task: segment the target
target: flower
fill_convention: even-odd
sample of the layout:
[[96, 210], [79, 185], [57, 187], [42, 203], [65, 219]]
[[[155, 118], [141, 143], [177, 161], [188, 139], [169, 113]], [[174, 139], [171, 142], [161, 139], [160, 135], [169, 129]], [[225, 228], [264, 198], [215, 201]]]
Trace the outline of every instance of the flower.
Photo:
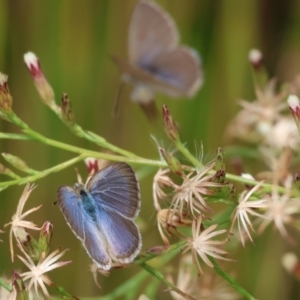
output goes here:
[[194, 171], [190, 172], [186, 177], [185, 175], [183, 182], [181, 186], [175, 186], [176, 193], [173, 197], [171, 207], [176, 210], [178, 207], [182, 215], [185, 204], [187, 205], [188, 212], [191, 212], [194, 217], [195, 214], [200, 215], [202, 210], [207, 211], [211, 211], [210, 207], [207, 205], [203, 196], [206, 195], [213, 195], [214, 191], [210, 189], [213, 187], [220, 187], [224, 186], [223, 184], [214, 182], [212, 180], [215, 175], [207, 173], [214, 167], [214, 163], [211, 163], [199, 171]]
[[276, 87], [276, 81], [272, 78], [263, 89], [256, 85], [256, 92], [257, 100], [250, 102], [244, 100], [240, 100], [239, 103], [243, 108], [237, 115], [233, 121], [232, 121], [227, 130], [227, 138], [236, 138], [248, 142], [259, 142], [266, 139], [268, 136], [273, 124], [282, 118], [281, 112], [287, 108], [287, 103], [283, 101], [286, 95], [286, 91], [277, 92]]
[[153, 193], [154, 205], [157, 211], [161, 210], [161, 208], [159, 204], [159, 200], [165, 199], [167, 196], [163, 189], [163, 188], [168, 187], [174, 187], [175, 185], [167, 174], [170, 172], [170, 169], [159, 169], [155, 176], [154, 175], [153, 184]]
[[22, 212], [24, 208], [26, 202], [29, 196], [35, 187], [35, 186], [28, 183], [25, 187], [18, 204], [16, 213], [12, 216], [12, 221], [4, 225], [4, 227], [11, 225], [10, 233], [9, 236], [10, 244], [11, 258], [13, 262], [14, 260], [14, 254], [12, 237], [14, 233], [14, 235], [19, 245], [20, 245], [20, 243], [17, 237], [16, 238], [19, 226], [20, 227], [35, 230], [41, 230], [35, 224], [29, 221], [25, 221], [24, 218], [28, 216], [31, 213], [39, 209], [42, 206], [35, 207], [23, 213]]
[[45, 273], [57, 268], [64, 266], [72, 262], [70, 261], [65, 261], [57, 262], [57, 260], [61, 258], [68, 249], [65, 250], [60, 253], [60, 249], [55, 250], [48, 256], [43, 252], [36, 266], [33, 261], [21, 247], [20, 248], [25, 256], [25, 258], [21, 256], [17, 255], [20, 260], [31, 270], [20, 274], [21, 278], [25, 281], [30, 280], [28, 286], [29, 292], [34, 285], [35, 294], [38, 295], [38, 287], [40, 287], [45, 297], [51, 299], [46, 287], [45, 284], [49, 285], [47, 286], [55, 285], [49, 277]]
[[214, 267], [212, 263], [207, 256], [210, 256], [219, 259], [226, 260], [230, 260], [223, 257], [221, 255], [229, 253], [215, 246], [223, 245], [227, 240], [221, 241], [210, 240], [216, 236], [225, 233], [226, 231], [225, 229], [216, 231], [214, 231], [218, 225], [216, 224], [210, 226], [201, 232], [202, 217], [199, 219], [193, 221], [192, 228], [192, 238], [187, 238], [187, 243], [183, 252], [184, 253], [190, 250], [192, 251], [192, 257], [193, 261], [197, 268], [198, 272], [203, 273], [202, 269], [198, 260], [197, 255], [198, 254], [205, 264], [206, 264], [210, 267]]
[[265, 217], [261, 214], [252, 209], [265, 208], [267, 204], [265, 199], [263, 199], [252, 201], [248, 201], [254, 192], [255, 193], [260, 188], [263, 183], [264, 182], [260, 182], [260, 183], [256, 185], [249, 191], [243, 191], [239, 199], [239, 204], [235, 209], [231, 216], [232, 222], [230, 229], [231, 232], [235, 224], [236, 220], [238, 221], [238, 230], [240, 235], [241, 241], [243, 246], [245, 246], [244, 231], [252, 242], [253, 242], [250, 232], [249, 227], [253, 232], [254, 230], [249, 217], [248, 214], [250, 215], [264, 218]]
[[290, 146], [293, 150], [297, 150], [299, 148], [300, 142], [299, 134], [297, 128], [297, 127], [294, 121], [291, 117], [281, 117], [281, 119], [274, 123], [272, 127], [268, 132], [265, 137], [265, 144], [272, 147], [273, 148], [281, 150], [285, 147]]
[[272, 190], [272, 195], [266, 198], [267, 202], [265, 217], [259, 228], [260, 233], [273, 221], [276, 227], [282, 236], [292, 242], [291, 238], [289, 236], [285, 227], [285, 224], [290, 224], [295, 221], [292, 215], [300, 213], [300, 198], [291, 198], [291, 188], [293, 179], [291, 175], [286, 179], [285, 186], [286, 190], [284, 194], [280, 195], [278, 191], [278, 186], [274, 183]]

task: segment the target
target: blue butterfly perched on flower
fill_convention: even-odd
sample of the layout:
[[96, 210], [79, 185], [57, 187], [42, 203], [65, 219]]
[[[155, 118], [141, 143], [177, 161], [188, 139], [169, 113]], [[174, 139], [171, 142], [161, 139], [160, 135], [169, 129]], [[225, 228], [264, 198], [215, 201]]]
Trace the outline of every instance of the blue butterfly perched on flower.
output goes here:
[[125, 163], [116, 163], [110, 165], [94, 174], [85, 185], [81, 183], [76, 183], [73, 188], [66, 186], [59, 187], [58, 192], [58, 203], [63, 214], [69, 226], [78, 239], [80, 239], [87, 252], [98, 268], [105, 270], [109, 270], [114, 262], [124, 264], [130, 263], [140, 251], [142, 245], [141, 236], [138, 228], [134, 221], [138, 214], [140, 209], [140, 204], [139, 185], [134, 172], [130, 166]]

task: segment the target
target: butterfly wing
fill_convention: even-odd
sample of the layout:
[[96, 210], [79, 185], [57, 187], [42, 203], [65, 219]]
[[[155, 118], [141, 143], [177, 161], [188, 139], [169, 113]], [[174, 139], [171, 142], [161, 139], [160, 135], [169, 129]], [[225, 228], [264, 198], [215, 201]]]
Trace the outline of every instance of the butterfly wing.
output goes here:
[[124, 216], [127, 218], [132, 219], [136, 217], [140, 208], [140, 203], [139, 186], [134, 172], [128, 164], [124, 163], [115, 163], [95, 173], [88, 183], [87, 187], [91, 195], [100, 209], [106, 208], [111, 209]]
[[106, 247], [107, 243], [100, 231], [98, 227], [91, 221], [89, 216], [85, 212], [82, 204], [82, 200], [78, 197], [73, 189], [69, 187], [65, 186], [61, 186], [57, 191], [58, 197], [58, 203], [65, 219], [67, 223], [77, 238], [81, 240], [87, 252], [94, 262], [102, 269], [109, 270], [111, 266], [111, 260], [107, 252]]
[[129, 60], [131, 64], [144, 68], [150, 65], [155, 57], [163, 53], [168, 52], [178, 46], [179, 38], [175, 23], [169, 14], [153, 1], [143, 1], [139, 1], [134, 10], [129, 29], [129, 39], [128, 43], [129, 49]]
[[200, 62], [197, 53], [191, 48], [178, 46], [179, 38], [175, 23], [170, 15], [154, 2], [143, 0], [137, 4], [133, 13], [129, 33], [129, 64], [117, 60], [117, 64], [124, 73], [128, 74], [133, 78], [134, 84], [142, 83], [147, 86], [152, 90], [161, 92], [173, 97], [192, 97], [199, 89], [203, 81], [203, 75], [200, 69]]
[[167, 94], [172, 96], [180, 91], [178, 96], [185, 96], [190, 97], [194, 95], [199, 89], [203, 82], [203, 75], [200, 63], [200, 59], [196, 51], [188, 47], [181, 46], [168, 53], [166, 53], [156, 57], [152, 62], [151, 67], [149, 70], [156, 78], [172, 86], [172, 89], [167, 88], [163, 91]]
[[121, 263], [130, 263], [138, 253], [142, 245], [141, 237], [138, 228], [133, 220], [128, 219], [122, 216], [113, 210], [107, 208], [98, 211], [98, 224], [101, 228], [106, 238], [108, 247], [109, 254], [113, 261]]

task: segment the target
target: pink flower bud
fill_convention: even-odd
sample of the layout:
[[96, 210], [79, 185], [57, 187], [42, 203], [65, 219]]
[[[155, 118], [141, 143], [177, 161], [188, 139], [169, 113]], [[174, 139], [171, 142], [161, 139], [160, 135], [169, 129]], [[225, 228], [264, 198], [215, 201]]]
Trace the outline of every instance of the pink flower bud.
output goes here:
[[300, 119], [300, 103], [299, 98], [295, 95], [290, 95], [287, 100], [289, 107], [294, 117], [299, 121]]
[[179, 135], [178, 128], [169, 111], [166, 105], [163, 105], [162, 109], [164, 121], [164, 127], [167, 134], [169, 138], [173, 141], [179, 141]]
[[90, 157], [84, 160], [86, 166], [89, 174], [91, 175], [97, 172], [98, 170], [99, 172], [99, 167], [98, 160], [94, 158]]
[[24, 55], [24, 60], [26, 65], [32, 76], [35, 83], [37, 89], [41, 97], [45, 104], [51, 107], [55, 104], [55, 98], [54, 93], [52, 88], [49, 84], [42, 71], [39, 60], [38, 59], [34, 53], [30, 52], [29, 52]]
[[249, 55], [248, 57], [250, 62], [255, 70], [257, 70], [261, 68], [262, 66], [263, 56], [260, 50], [256, 49], [252, 49], [249, 51]]

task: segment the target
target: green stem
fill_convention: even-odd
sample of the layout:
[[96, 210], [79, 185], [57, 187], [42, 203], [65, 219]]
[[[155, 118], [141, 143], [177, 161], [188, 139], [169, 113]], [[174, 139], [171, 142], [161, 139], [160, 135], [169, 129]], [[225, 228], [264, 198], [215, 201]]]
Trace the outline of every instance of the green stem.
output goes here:
[[83, 154], [87, 157], [91, 157], [103, 159], [111, 161], [124, 162], [155, 166], [160, 167], [166, 167], [167, 165], [165, 162], [147, 159], [140, 157], [127, 157], [116, 155], [99, 152], [89, 150], [71, 145], [47, 138], [34, 131], [30, 129], [25, 129], [24, 132], [36, 140], [41, 142], [47, 145], [51, 146], [79, 154]]
[[150, 260], [159, 256], [160, 258], [162, 255], [166, 255], [176, 250], [180, 251], [179, 248], [184, 245], [185, 241], [180, 241], [176, 243], [171, 245], [165, 252], [158, 254], [150, 253], [152, 254], [147, 254], [146, 256], [142, 257], [140, 256], [134, 260], [134, 264], [135, 264], [139, 265], [144, 263]]
[[203, 168], [203, 164], [189, 152], [187, 148], [182, 144], [180, 140], [176, 142], [176, 147], [190, 162], [194, 165], [196, 169], [200, 169]]
[[132, 278], [124, 283], [107, 295], [106, 295], [103, 297], [101, 297], [101, 300], [113, 300], [118, 298], [133, 290], [137, 290], [137, 287], [140, 286], [141, 282], [145, 280], [147, 278], [148, 274], [148, 273], [142, 270], [136, 275]]
[[0, 139], [4, 139], [19, 140], [34, 140], [34, 139], [27, 135], [23, 134], [4, 133], [0, 132]]
[[82, 154], [72, 159], [55, 166], [48, 169], [42, 171], [37, 174], [32, 175], [13, 180], [8, 181], [0, 182], [0, 188], [2, 187], [6, 187], [18, 184], [24, 184], [28, 182], [33, 182], [46, 176], [52, 173], [57, 172], [70, 166], [86, 158], [86, 155]]
[[144, 263], [140, 266], [150, 274], [155, 277], [173, 290], [186, 299], [191, 300], [196, 300], [195, 298], [185, 293], [179, 289], [173, 284], [167, 280], [165, 278], [162, 273], [151, 267], [148, 264]]
[[[130, 152], [125, 153], [127, 156], [122, 156], [110, 154], [87, 150], [83, 148], [77, 147], [70, 145], [54, 140], [47, 138], [40, 134], [29, 128], [30, 127], [12, 112], [9, 113], [4, 116], [10, 121], [16, 125], [20, 126], [23, 130], [29, 137], [28, 139], [33, 139], [45, 144], [51, 146], [79, 154], [85, 155], [88, 157], [92, 157], [112, 161], [132, 163], [155, 166], [160, 168], [167, 167], [166, 162], [160, 161], [147, 159], [134, 155], [132, 157]], [[191, 154], [179, 140], [176, 144], [177, 149], [198, 169], [203, 167], [202, 163]], [[226, 174], [226, 179], [245, 184], [253, 186], [260, 182], [258, 182], [243, 178], [239, 176], [231, 174]], [[266, 193], [272, 191], [273, 185], [265, 183], [261, 185], [266, 189]], [[17, 136], [1, 133], [0, 138], [17, 138]], [[287, 190], [283, 187], [278, 187], [277, 191], [280, 193], [283, 193]], [[103, 138], [98, 136], [98, 140], [102, 142], [104, 141], [107, 142]], [[95, 138], [96, 135], [90, 132], [88, 133]], [[214, 174], [214, 169], [208, 173]], [[19, 135], [19, 139], [22, 136], [22, 135]], [[114, 147], [116, 146], [109, 144]]]
[[55, 99], [53, 99], [52, 105], [49, 105], [50, 108], [67, 127], [76, 135], [81, 138], [84, 138], [98, 145], [99, 146], [103, 147], [126, 157], [137, 157], [135, 154], [128, 151], [122, 149], [114, 145], [109, 143], [102, 137], [92, 132], [86, 131], [80, 126], [74, 123], [66, 122], [62, 116], [60, 107], [55, 104]]
[[212, 263], [217, 274], [218, 274], [223, 278], [239, 293], [245, 297], [245, 299], [254, 300], [256, 299], [250, 294], [242, 287], [229, 275], [221, 269], [214, 259], [211, 257], [209, 257], [209, 258]]

